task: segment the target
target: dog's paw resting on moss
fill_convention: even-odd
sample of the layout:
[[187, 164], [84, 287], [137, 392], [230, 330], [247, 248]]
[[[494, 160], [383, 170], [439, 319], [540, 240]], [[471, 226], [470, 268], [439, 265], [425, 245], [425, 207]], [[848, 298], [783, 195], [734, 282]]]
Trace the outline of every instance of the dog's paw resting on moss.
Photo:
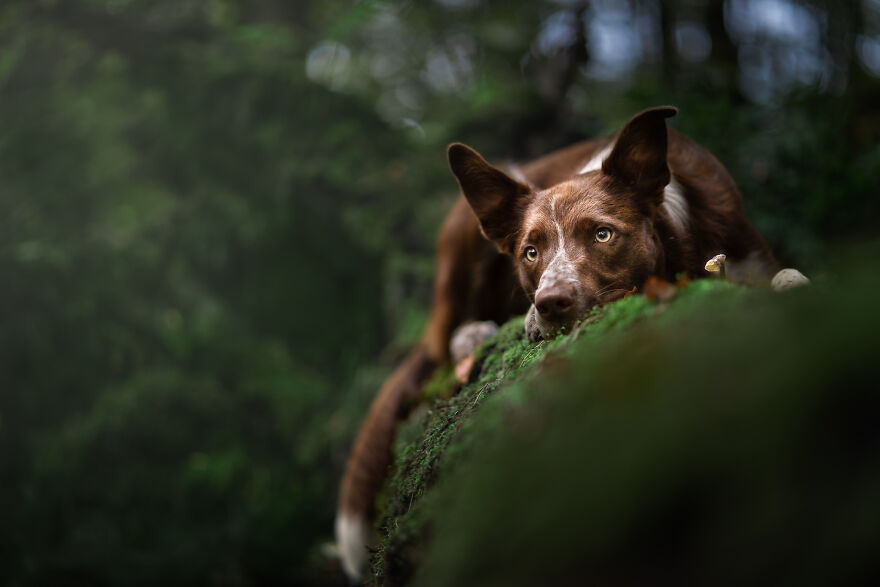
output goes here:
[[485, 321], [479, 322], [475, 321], [463, 324], [454, 331], [450, 340], [450, 355], [454, 365], [457, 380], [463, 383], [467, 381], [474, 361], [474, 352], [479, 345], [498, 331], [498, 325], [493, 321]]

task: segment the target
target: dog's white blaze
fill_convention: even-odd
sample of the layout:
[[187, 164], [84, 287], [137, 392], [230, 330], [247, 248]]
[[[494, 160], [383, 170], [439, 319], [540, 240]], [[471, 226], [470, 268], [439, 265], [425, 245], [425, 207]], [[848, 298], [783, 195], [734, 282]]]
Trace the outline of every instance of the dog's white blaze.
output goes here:
[[369, 538], [369, 529], [366, 521], [360, 518], [344, 514], [339, 514], [336, 519], [335, 528], [337, 543], [343, 569], [348, 577], [354, 580], [360, 579], [363, 567], [367, 558], [367, 546]]
[[[664, 198], [662, 206], [673, 225], [673, 227], [679, 234], [683, 234], [687, 229], [689, 221], [689, 207], [683, 193], [682, 187], [675, 178], [671, 176], [671, 181], [664, 189]], [[615, 144], [613, 144], [603, 149], [592, 158], [588, 162], [577, 174], [582, 174], [601, 169], [605, 160], [610, 154]]]
[[568, 257], [565, 245], [565, 239], [563, 230], [557, 216], [555, 208], [556, 198], [551, 200], [551, 206], [552, 220], [557, 232], [558, 243], [556, 253], [541, 276], [538, 287], [535, 293], [536, 297], [544, 288], [551, 288], [561, 282], [567, 282], [573, 285], [580, 294], [580, 283], [578, 279], [577, 269]]
[[672, 223], [675, 230], [680, 234], [684, 234], [687, 229], [689, 221], [689, 207], [683, 193], [682, 187], [673, 176], [670, 182], [664, 189], [664, 199], [661, 205]]
[[551, 202], [551, 211], [553, 219], [554, 226], [556, 230], [558, 239], [558, 247], [557, 257], [560, 253], [564, 253], [565, 248], [564, 235], [561, 225], [558, 220], [555, 207], [556, 201], [555, 196]]

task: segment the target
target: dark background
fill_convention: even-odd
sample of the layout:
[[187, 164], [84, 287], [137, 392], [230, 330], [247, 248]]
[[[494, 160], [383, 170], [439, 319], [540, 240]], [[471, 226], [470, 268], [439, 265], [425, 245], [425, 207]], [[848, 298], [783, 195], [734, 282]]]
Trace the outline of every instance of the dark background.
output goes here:
[[434, 235], [456, 189], [443, 154], [448, 141], [466, 141], [490, 158], [528, 158], [585, 137], [613, 131], [638, 109], [670, 102], [681, 110], [671, 123], [716, 153], [741, 186], [748, 214], [785, 264], [797, 266], [820, 282], [834, 279], [834, 247], [875, 237], [880, 213], [880, 2], [873, 0], [480, 1], [198, 0], [3, 0], [0, 14], [0, 585], [239, 585], [341, 581], [329, 551], [337, 481], [355, 428], [383, 377], [419, 335], [430, 299]]

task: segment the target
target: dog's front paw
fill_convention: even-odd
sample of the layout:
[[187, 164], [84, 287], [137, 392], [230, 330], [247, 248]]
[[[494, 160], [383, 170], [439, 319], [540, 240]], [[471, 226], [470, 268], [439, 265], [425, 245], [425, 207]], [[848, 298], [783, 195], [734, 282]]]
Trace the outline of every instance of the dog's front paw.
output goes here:
[[537, 342], [544, 339], [538, 324], [538, 314], [534, 305], [531, 305], [526, 316], [524, 321], [525, 331], [530, 342]]
[[473, 353], [475, 349], [487, 339], [498, 331], [498, 325], [492, 321], [485, 321], [479, 322], [475, 321], [466, 323], [458, 327], [453, 333], [450, 340], [450, 355], [454, 363], [459, 362]]

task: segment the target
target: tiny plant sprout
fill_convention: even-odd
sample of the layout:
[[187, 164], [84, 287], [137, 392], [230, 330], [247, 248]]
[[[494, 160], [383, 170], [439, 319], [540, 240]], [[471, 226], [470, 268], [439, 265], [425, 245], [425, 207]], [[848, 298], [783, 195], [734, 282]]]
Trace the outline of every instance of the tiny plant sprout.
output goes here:
[[705, 265], [705, 270], [709, 272], [717, 272], [721, 280], [725, 279], [725, 270], [726, 254], [718, 254], [707, 261]]

